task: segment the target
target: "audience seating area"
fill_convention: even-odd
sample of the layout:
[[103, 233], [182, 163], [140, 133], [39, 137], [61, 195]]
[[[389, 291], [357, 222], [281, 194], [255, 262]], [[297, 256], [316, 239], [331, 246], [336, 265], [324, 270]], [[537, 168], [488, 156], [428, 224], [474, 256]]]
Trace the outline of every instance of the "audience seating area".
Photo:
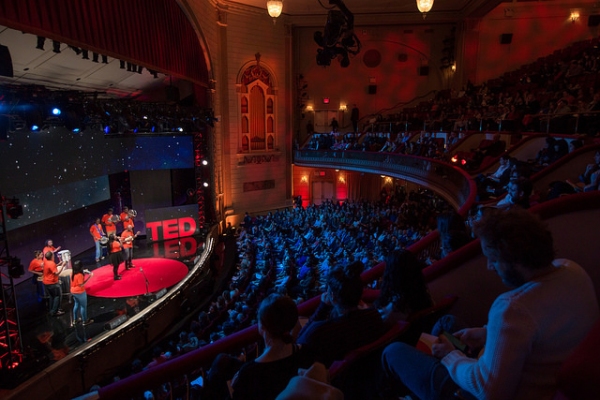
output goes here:
[[[428, 192], [393, 193], [388, 205], [352, 202], [342, 205], [327, 202], [322, 205], [279, 211], [267, 215], [250, 217], [237, 233], [237, 249], [241, 258], [222, 292], [194, 321], [181, 337], [196, 338], [198, 350], [178, 351], [172, 337], [160, 345], [175, 358], [158, 365], [99, 389], [100, 398], [107, 398], [116, 393], [138, 393], [140, 388], [153, 388], [155, 398], [168, 398], [172, 393], [163, 385], [151, 387], [150, 382], [167, 382], [185, 374], [187, 387], [197, 375], [204, 373], [216, 355], [222, 352], [235, 353], [242, 349], [256, 348], [258, 337], [255, 312], [261, 299], [273, 292], [288, 294], [299, 304], [300, 315], [307, 316], [318, 305], [327, 272], [334, 265], [361, 260], [365, 266], [363, 277], [365, 284], [364, 300], [368, 301], [377, 295], [377, 281], [384, 269], [383, 256], [393, 248], [407, 248], [424, 258], [432, 242], [439, 247], [439, 233], [434, 233], [436, 216], [448, 208], [434, 206], [441, 202]], [[312, 150], [377, 151], [431, 157], [451, 161], [453, 156], [466, 162], [498, 140], [503, 141], [498, 151], [485, 156], [472, 170], [473, 176], [496, 169], [498, 157], [505, 152], [527, 164], [548, 132], [567, 141], [581, 139], [585, 146], [548, 165], [541, 165], [535, 173], [528, 175], [539, 201], [544, 200], [544, 192], [551, 181], [576, 176], [600, 147], [594, 141], [600, 130], [600, 90], [599, 39], [577, 43], [477, 87], [470, 85], [459, 92], [441, 91], [431, 100], [388, 116], [377, 116], [376, 122], [367, 124], [363, 134], [314, 134], [303, 148]], [[485, 322], [488, 304], [503, 288], [495, 277], [478, 278], [484, 261], [478, 241], [474, 241], [423, 270], [436, 306], [395, 325], [378, 340], [351, 352], [332, 366], [330, 373], [332, 379], [341, 376], [366, 355], [403, 336], [412, 328], [423, 330], [436, 318], [449, 310], [465, 317], [473, 324]], [[590, 376], [597, 378], [600, 373], [589, 366], [589, 354], [597, 354], [598, 325], [564, 367], [559, 378], [561, 390], [556, 399], [590, 398]], [[592, 209], [595, 216], [600, 193], [577, 194], [532, 208], [548, 221], [559, 240], [563, 240], [569, 217], [581, 221], [580, 209]], [[589, 248], [581, 253], [582, 265], [589, 271], [594, 258]], [[559, 256], [579, 258], [561, 243]], [[591, 272], [596, 288], [600, 287], [599, 274]], [[592, 228], [578, 226], [584, 236]], [[387, 127], [387, 132], [375, 132], [380, 127]], [[500, 132], [502, 136], [494, 138], [492, 132]], [[560, 110], [558, 103], [569, 106]], [[550, 212], [553, 206], [561, 211]]]

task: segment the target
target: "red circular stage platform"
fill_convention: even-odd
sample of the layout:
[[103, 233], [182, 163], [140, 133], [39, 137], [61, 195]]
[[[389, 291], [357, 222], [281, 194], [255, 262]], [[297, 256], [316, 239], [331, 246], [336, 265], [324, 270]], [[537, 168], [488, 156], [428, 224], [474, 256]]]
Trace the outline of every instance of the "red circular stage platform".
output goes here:
[[121, 280], [114, 280], [113, 273], [113, 266], [109, 264], [101, 267], [93, 271], [93, 276], [86, 284], [86, 290], [88, 295], [99, 297], [126, 297], [140, 295], [153, 292], [170, 287], [181, 281], [188, 274], [188, 268], [180, 261], [163, 258], [142, 258], [133, 260], [134, 266], [131, 270], [126, 270], [123, 262], [119, 267], [119, 273]]

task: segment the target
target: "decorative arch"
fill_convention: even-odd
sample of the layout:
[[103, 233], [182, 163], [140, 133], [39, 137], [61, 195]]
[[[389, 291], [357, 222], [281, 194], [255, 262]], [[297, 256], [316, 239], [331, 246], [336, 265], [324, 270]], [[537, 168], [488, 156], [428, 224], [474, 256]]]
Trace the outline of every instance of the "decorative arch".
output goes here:
[[237, 81], [238, 87], [238, 101], [240, 116], [240, 132], [242, 145], [241, 152], [257, 152], [274, 150], [277, 141], [276, 122], [276, 100], [277, 92], [273, 73], [260, 62], [260, 54], [256, 53], [256, 62], [246, 63], [240, 70]]

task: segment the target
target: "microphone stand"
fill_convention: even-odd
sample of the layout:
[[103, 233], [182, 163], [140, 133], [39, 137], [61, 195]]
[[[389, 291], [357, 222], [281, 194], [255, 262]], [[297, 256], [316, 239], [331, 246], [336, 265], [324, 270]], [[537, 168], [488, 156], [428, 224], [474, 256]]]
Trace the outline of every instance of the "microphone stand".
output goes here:
[[146, 291], [145, 296], [150, 296], [151, 294], [149, 292], [149, 282], [144, 272], [142, 267], [140, 267], [139, 270], [143, 276], [145, 280]]

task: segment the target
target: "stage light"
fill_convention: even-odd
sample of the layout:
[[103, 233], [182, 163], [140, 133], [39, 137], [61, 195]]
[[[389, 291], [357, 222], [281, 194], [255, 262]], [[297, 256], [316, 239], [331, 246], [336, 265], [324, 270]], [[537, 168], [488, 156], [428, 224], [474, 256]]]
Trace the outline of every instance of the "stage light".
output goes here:
[[30, 128], [31, 131], [34, 132], [39, 131], [40, 127], [37, 125], [32, 125]]
[[179, 127], [176, 129], [180, 132], [183, 132], [185, 130], [181, 127]]
[[41, 36], [37, 36], [37, 42], [36, 49], [44, 50], [44, 46], [46, 38]]
[[59, 108], [56, 107], [52, 109], [52, 115], [57, 116], [61, 115], [62, 112], [61, 111]]
[[207, 160], [203, 160], [202, 163], [202, 165], [207, 166], [208, 165], [208, 161]]
[[208, 187], [209, 185], [209, 183], [208, 182], [204, 182], [203, 185], [204, 187]]
[[75, 128], [73, 129], [72, 130], [73, 133], [78, 133], [80, 132], [80, 128]]

